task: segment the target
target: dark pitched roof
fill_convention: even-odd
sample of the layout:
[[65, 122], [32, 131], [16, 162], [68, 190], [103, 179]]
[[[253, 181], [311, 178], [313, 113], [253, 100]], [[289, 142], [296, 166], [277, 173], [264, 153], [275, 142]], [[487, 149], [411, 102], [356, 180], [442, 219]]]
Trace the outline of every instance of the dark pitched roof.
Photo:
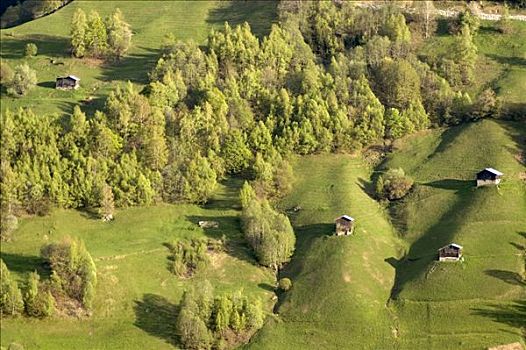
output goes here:
[[350, 222], [355, 220], [355, 219], [347, 215], [343, 215], [337, 218], [336, 219], [336, 220], [343, 219], [347, 221], [351, 221]]
[[448, 249], [448, 248], [450, 249], [452, 248], [457, 249], [459, 250], [464, 248], [462, 246], [455, 243], [451, 243], [447, 245], [439, 249], [439, 250]]

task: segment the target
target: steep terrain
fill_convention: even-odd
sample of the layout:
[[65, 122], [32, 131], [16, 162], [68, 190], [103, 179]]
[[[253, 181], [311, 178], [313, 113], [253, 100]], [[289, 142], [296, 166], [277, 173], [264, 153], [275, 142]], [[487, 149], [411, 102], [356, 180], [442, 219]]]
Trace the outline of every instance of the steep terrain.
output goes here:
[[[393, 153], [380, 168], [401, 167], [416, 180], [415, 190], [405, 199], [393, 205], [391, 220], [399, 235], [392, 229], [382, 210], [362, 189], [370, 173], [360, 161], [346, 156], [317, 156], [300, 159], [295, 169], [299, 177], [292, 195], [284, 201], [284, 207], [300, 206], [302, 210], [293, 220], [300, 244], [293, 261], [284, 274], [292, 278], [294, 285], [277, 310], [281, 317], [268, 323], [249, 347], [260, 349], [306, 348], [314, 345], [325, 348], [402, 349], [424, 348], [429, 349], [482, 349], [489, 346], [523, 340], [521, 328], [526, 318], [523, 301], [526, 295], [523, 279], [526, 217], [526, 185], [520, 178], [526, 167], [518, 162], [518, 155], [525, 150], [525, 125], [483, 121], [445, 130], [435, 130], [397, 142]], [[474, 174], [486, 166], [492, 166], [506, 173], [504, 182], [497, 188], [474, 188]], [[437, 249], [451, 241], [465, 246], [465, 261], [461, 263], [436, 263]], [[352, 237], [333, 237], [332, 219], [344, 212], [357, 218], [357, 234]]]

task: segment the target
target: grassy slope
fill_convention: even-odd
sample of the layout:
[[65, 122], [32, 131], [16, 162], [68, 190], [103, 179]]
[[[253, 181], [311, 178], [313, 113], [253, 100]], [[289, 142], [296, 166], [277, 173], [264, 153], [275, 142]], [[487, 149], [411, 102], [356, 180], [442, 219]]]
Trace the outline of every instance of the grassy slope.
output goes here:
[[[228, 1], [160, 1], [156, 0], [142, 1], [102, 1], [75, 1], [50, 16], [26, 23], [14, 28], [0, 31], [1, 44], [0, 57], [6, 60], [12, 67], [25, 61], [37, 71], [38, 86], [25, 97], [21, 99], [13, 99], [2, 94], [2, 112], [7, 108], [32, 107], [42, 112], [70, 112], [74, 105], [91, 96], [96, 100], [86, 107], [92, 110], [103, 106], [103, 98], [117, 81], [130, 81], [141, 84], [147, 83], [147, 74], [153, 67], [159, 56], [158, 50], [164, 35], [170, 32], [174, 33], [178, 39], [185, 40], [191, 39], [198, 43], [204, 43], [210, 30], [222, 26], [226, 20], [233, 25], [248, 21], [257, 35], [267, 34], [276, 16], [276, 1], [240, 1], [235, 3]], [[134, 31], [133, 45], [128, 54], [122, 61], [110, 64], [104, 64], [90, 60], [80, 60], [71, 58], [68, 53], [69, 47], [68, 39], [72, 15], [77, 8], [81, 8], [88, 13], [92, 10], [96, 10], [103, 16], [110, 14], [116, 7], [120, 8]], [[66, 74], [75, 74], [81, 78], [81, 89], [75, 92], [54, 91], [55, 77]], [[35, 42], [40, 50], [37, 57], [27, 59], [23, 57], [25, 43]], [[55, 59], [65, 65], [51, 64], [50, 59]]]
[[[524, 301], [526, 294], [523, 281], [526, 216], [526, 189], [518, 174], [526, 169], [514, 159], [524, 145], [525, 126], [518, 124], [485, 121], [449, 129], [429, 131], [398, 142], [397, 149], [383, 166], [388, 167], [402, 167], [418, 181], [415, 191], [393, 209], [392, 221], [400, 232], [403, 242], [398, 240], [378, 205], [365, 194], [361, 187], [370, 174], [359, 160], [339, 155], [306, 157], [298, 161], [295, 168], [298, 179], [293, 192], [283, 203], [283, 209], [298, 205], [304, 208], [292, 219], [298, 236], [298, 250], [292, 262], [283, 275], [293, 278], [294, 287], [278, 309], [280, 317], [271, 320], [247, 347], [258, 349], [319, 348], [400, 349], [482, 349], [488, 346], [523, 340], [520, 329], [526, 317]], [[492, 165], [507, 174], [500, 188], [475, 189], [473, 178], [478, 169]], [[464, 245], [466, 261], [461, 264], [439, 264], [435, 262], [437, 249], [452, 241]], [[358, 226], [357, 235], [353, 237], [331, 237], [332, 219], [342, 213], [349, 213], [357, 218]]]
[[[486, 346], [521, 340], [521, 332], [517, 327], [524, 324], [525, 312], [507, 310], [526, 297], [524, 281], [524, 253], [526, 218], [526, 188], [518, 174], [526, 169], [514, 158], [524, 146], [525, 125], [484, 121], [451, 129], [444, 132], [435, 132], [413, 137], [386, 163], [387, 167], [403, 167], [418, 183], [414, 192], [394, 209], [397, 222], [408, 245], [407, 258], [398, 263], [395, 290], [398, 299], [395, 303], [401, 321], [400, 336], [402, 348], [421, 347], [443, 349], [452, 347], [480, 349]], [[505, 179], [500, 188], [474, 188], [474, 175], [480, 168], [492, 166], [505, 172]], [[466, 261], [461, 264], [439, 264], [435, 262], [437, 248], [453, 241], [464, 246]]]
[[[386, 305], [394, 279], [394, 269], [384, 260], [397, 255], [397, 244], [392, 230], [379, 205], [365, 194], [361, 187], [370, 174], [360, 160], [338, 155], [304, 157], [297, 162], [295, 169], [298, 178], [292, 194], [282, 204], [285, 209], [298, 205], [303, 208], [293, 220], [298, 239], [298, 249], [291, 263], [283, 274], [292, 278], [294, 285], [292, 290], [279, 308], [280, 319], [269, 322], [248, 347], [257, 349], [326, 348], [387, 349], [393, 344], [392, 329], [393, 318]], [[356, 235], [351, 237], [332, 237], [334, 218], [347, 212], [357, 219]]]
[[[470, 92], [471, 96], [475, 96], [484, 89], [489, 87], [494, 88], [505, 103], [511, 105], [524, 104], [524, 95], [526, 91], [526, 40], [526, 22], [513, 21], [513, 32], [509, 34], [502, 34], [496, 30], [496, 22], [488, 21], [482, 21], [480, 30], [475, 38], [475, 43], [478, 49], [479, 58], [476, 65], [474, 74], [475, 81]], [[453, 36], [444, 33], [429, 40], [422, 49], [421, 53], [425, 55], [430, 54], [440, 54], [450, 50], [453, 43]]]
[[[205, 209], [189, 205], [166, 205], [148, 208], [136, 208], [119, 211], [114, 222], [106, 223], [88, 217], [77, 211], [57, 211], [48, 217], [23, 220], [16, 234], [16, 241], [2, 244], [1, 257], [20, 280], [39, 266], [39, 249], [42, 244], [68, 235], [81, 237], [94, 258], [98, 269], [99, 283], [96, 296], [94, 314], [91, 318], [79, 320], [75, 319], [53, 318], [42, 320], [23, 318], [3, 319], [1, 325], [1, 345], [6, 346], [14, 340], [28, 349], [170, 349], [175, 340], [173, 326], [176, 315], [176, 306], [184, 290], [197, 280], [208, 278], [219, 291], [235, 291], [242, 288], [251, 295], [258, 296], [270, 306], [272, 293], [268, 287], [276, 282], [271, 271], [257, 267], [243, 241], [239, 226], [237, 197], [239, 183], [232, 181], [222, 188], [216, 199]], [[191, 280], [179, 280], [167, 270], [168, 251], [162, 244], [178, 237], [220, 237], [224, 234], [232, 241], [229, 252], [212, 256], [212, 266]], [[203, 218], [220, 221], [220, 227], [205, 232], [195, 224]]]

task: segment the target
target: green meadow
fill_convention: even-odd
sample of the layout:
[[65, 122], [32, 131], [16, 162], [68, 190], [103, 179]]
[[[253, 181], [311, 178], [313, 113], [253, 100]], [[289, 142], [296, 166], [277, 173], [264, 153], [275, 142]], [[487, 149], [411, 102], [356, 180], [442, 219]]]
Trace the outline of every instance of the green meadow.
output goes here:
[[[248, 22], [255, 34], [262, 36], [268, 33], [276, 14], [277, 3], [273, 1], [171, 1], [164, 0], [132, 1], [99, 1], [74, 1], [53, 14], [10, 29], [0, 31], [1, 46], [0, 57], [13, 67], [21, 63], [27, 63], [37, 71], [38, 86], [23, 98], [11, 98], [2, 93], [2, 111], [8, 108], [30, 107], [42, 113], [70, 113], [76, 104], [81, 104], [85, 110], [92, 111], [104, 108], [104, 97], [120, 82], [130, 81], [141, 85], [147, 83], [149, 73], [160, 56], [159, 50], [163, 37], [168, 33], [172, 33], [180, 40], [192, 40], [199, 44], [204, 44], [211, 29], [220, 29], [226, 22], [235, 25]], [[84, 60], [72, 58], [70, 54], [69, 36], [71, 19], [76, 8], [82, 8], [88, 15], [91, 10], [95, 10], [104, 17], [112, 13], [115, 8], [120, 8], [133, 30], [132, 48], [121, 61], [105, 63], [98, 60]], [[81, 88], [73, 92], [55, 90], [54, 86], [56, 77], [70, 74], [78, 76], [81, 80]], [[24, 58], [24, 46], [31, 42], [38, 46], [39, 52], [36, 57]]]
[[[518, 162], [516, 157], [525, 147], [525, 125], [483, 121], [449, 129], [426, 132], [396, 142], [394, 151], [375, 173], [367, 169], [361, 160], [342, 155], [305, 157], [297, 161], [295, 170], [298, 177], [293, 193], [283, 202], [284, 208], [299, 205], [302, 209], [293, 219], [299, 243], [293, 260], [283, 273], [294, 281], [293, 289], [279, 300], [278, 317], [270, 320], [247, 348], [260, 349], [318, 348], [333, 349], [349, 348], [356, 349], [483, 349], [490, 346], [524, 340], [522, 328], [526, 319], [524, 273], [524, 250], [526, 243], [526, 184], [519, 177], [526, 167]], [[385, 211], [366, 194], [372, 188], [368, 178], [390, 167], [402, 167], [417, 181], [413, 192], [402, 201], [396, 202]], [[506, 174], [504, 182], [497, 188], [475, 188], [474, 178], [477, 171], [492, 165]], [[357, 219], [357, 233], [351, 237], [333, 237], [333, 218], [345, 213]], [[465, 260], [461, 263], [437, 263], [437, 249], [451, 242], [463, 245]]]
[[[261, 299], [271, 309], [275, 277], [271, 270], [258, 267], [240, 231], [238, 193], [240, 181], [231, 180], [224, 184], [210, 203], [204, 208], [191, 205], [165, 205], [150, 207], [125, 209], [118, 212], [114, 221], [105, 223], [84, 212], [57, 210], [47, 217], [23, 219], [13, 242], [2, 244], [1, 257], [23, 284], [29, 272], [40, 269], [42, 265], [39, 250], [43, 244], [60, 239], [66, 235], [82, 238], [94, 259], [98, 272], [98, 287], [92, 316], [88, 318], [58, 317], [41, 320], [22, 317], [3, 319], [1, 326], [1, 345], [6, 346], [13, 342], [23, 345], [25, 349], [172, 349], [177, 342], [174, 323], [177, 316], [177, 306], [184, 291], [201, 280], [208, 279], [219, 293], [243, 290], [248, 294]], [[164, 244], [178, 238], [208, 237], [218, 239], [224, 235], [227, 239], [226, 252], [212, 254], [209, 268], [189, 279], [180, 279], [168, 270], [169, 252]], [[213, 220], [219, 222], [219, 228], [202, 229], [196, 224], [200, 220]]]

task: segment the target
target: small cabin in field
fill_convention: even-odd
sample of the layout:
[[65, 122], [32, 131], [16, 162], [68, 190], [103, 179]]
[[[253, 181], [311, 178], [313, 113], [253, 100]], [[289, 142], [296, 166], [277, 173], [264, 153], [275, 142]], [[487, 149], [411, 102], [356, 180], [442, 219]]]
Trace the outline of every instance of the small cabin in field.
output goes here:
[[462, 257], [462, 253], [463, 247], [457, 244], [453, 243], [450, 244], [439, 249], [438, 254], [439, 252], [439, 261], [458, 261]]
[[336, 229], [335, 233], [337, 236], [346, 235], [350, 235], [353, 233], [354, 227], [354, 223], [355, 219], [347, 215], [343, 215], [335, 219], [335, 223]]
[[68, 90], [72, 90], [77, 89], [81, 86], [79, 84], [80, 80], [81, 79], [73, 75], [68, 75], [70, 76], [62, 77], [58, 77], [56, 80], [56, 89]]
[[481, 171], [477, 173], [476, 179], [477, 183], [477, 187], [488, 185], [497, 185], [501, 182], [501, 178], [503, 174], [499, 171], [495, 169], [491, 168], [486, 168]]

